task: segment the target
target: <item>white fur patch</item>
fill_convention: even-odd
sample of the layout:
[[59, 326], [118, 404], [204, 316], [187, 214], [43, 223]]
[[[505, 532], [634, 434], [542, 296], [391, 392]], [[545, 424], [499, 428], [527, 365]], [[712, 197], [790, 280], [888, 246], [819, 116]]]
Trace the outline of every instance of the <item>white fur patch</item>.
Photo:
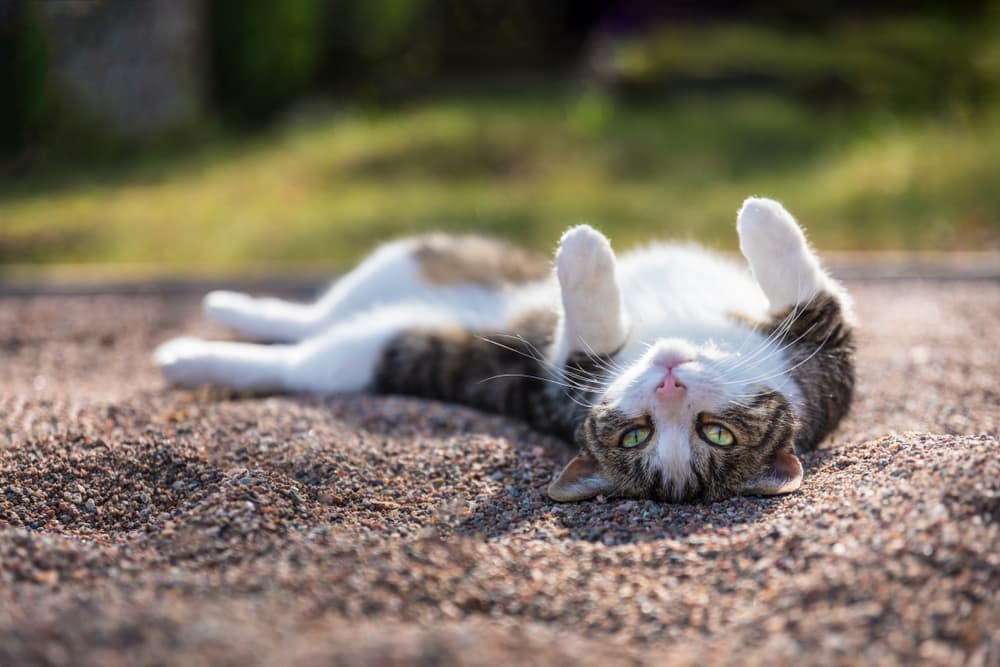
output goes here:
[[504, 291], [476, 285], [432, 285], [423, 280], [418, 262], [412, 255], [414, 242], [411, 238], [383, 245], [354, 269], [332, 285], [320, 299], [312, 304], [303, 304], [272, 298], [259, 298], [235, 292], [217, 291], [209, 293], [204, 300], [204, 310], [211, 319], [245, 336], [259, 340], [295, 342], [322, 334], [334, 326], [359, 314], [382, 306], [404, 303], [420, 303], [442, 307], [458, 313], [476, 310], [498, 312], [509, 297]]
[[650, 455], [654, 458], [654, 462], [665, 478], [673, 481], [675, 492], [678, 498], [682, 497], [685, 488], [692, 483], [694, 476], [691, 463], [690, 427], [686, 424], [666, 426], [658, 430], [655, 446]]
[[242, 293], [227, 291], [212, 291], [203, 300], [203, 310], [209, 318], [222, 325], [245, 336], [262, 340], [289, 342], [299, 341], [319, 326], [320, 314], [314, 305], [301, 304], [274, 298], [258, 298]]
[[285, 376], [288, 366], [290, 348], [286, 346], [264, 346], [237, 342], [207, 341], [195, 338], [177, 338], [160, 345], [154, 354], [154, 359], [166, 379], [173, 385], [185, 387], [195, 387], [205, 385], [223, 386], [241, 390], [280, 391], [286, 389]]

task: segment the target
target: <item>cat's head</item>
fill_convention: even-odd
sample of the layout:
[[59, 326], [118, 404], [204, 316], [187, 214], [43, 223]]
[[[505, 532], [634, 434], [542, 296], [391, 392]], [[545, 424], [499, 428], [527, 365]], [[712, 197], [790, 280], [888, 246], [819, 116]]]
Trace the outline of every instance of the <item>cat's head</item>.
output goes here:
[[801, 482], [802, 468], [793, 448], [795, 420], [786, 384], [760, 381], [761, 373], [753, 372], [739, 354], [708, 344], [698, 348], [681, 339], [665, 339], [651, 346], [640, 358], [618, 372], [577, 429], [575, 438], [582, 452], [569, 463], [549, 488], [550, 497], [558, 501], [576, 501], [604, 494], [675, 501], [699, 499], [715, 500], [740, 494], [772, 495], [794, 491]]

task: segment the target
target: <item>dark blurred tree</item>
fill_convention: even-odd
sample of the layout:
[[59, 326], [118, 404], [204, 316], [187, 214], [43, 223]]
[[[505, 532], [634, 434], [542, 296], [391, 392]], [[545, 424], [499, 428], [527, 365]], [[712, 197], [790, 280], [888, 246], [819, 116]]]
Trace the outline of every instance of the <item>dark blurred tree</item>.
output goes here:
[[231, 116], [244, 121], [266, 120], [291, 102], [311, 84], [321, 50], [324, 0], [211, 0], [208, 4], [208, 27], [212, 90], [219, 107]]
[[322, 79], [324, 86], [361, 92], [377, 98], [392, 98], [421, 92], [429, 86], [447, 85], [450, 80], [513, 74], [530, 76], [563, 74], [574, 69], [594, 27], [614, 0], [393, 0], [331, 0], [326, 25], [326, 48], [323, 60]]
[[6, 0], [0, 4], [0, 95], [4, 101], [0, 105], [0, 151], [11, 152], [23, 149], [38, 131], [46, 116], [47, 104], [47, 87], [49, 60], [46, 39], [39, 23], [34, 5], [28, 0]]
[[[873, 71], [865, 63], [837, 64], [837, 53], [830, 54], [831, 65], [813, 81], [794, 80], [792, 88], [808, 97], [825, 98], [844, 88], [860, 90], [857, 96], [873, 99], [896, 94], [883, 82], [929, 68], [950, 87], [976, 88], [953, 76], [969, 48], [951, 37], [977, 22], [991, 5], [989, 0], [965, 0], [942, 4], [933, 0], [819, 0], [807, 4], [790, 0], [715, 0], [666, 2], [649, 0], [327, 0], [325, 44], [318, 82], [321, 87], [381, 99], [407, 97], [460, 82], [466, 92], [477, 79], [489, 87], [504, 75], [558, 78], [579, 70], [591, 45], [604, 44], [603, 38], [633, 39], [665, 27], [681, 32], [726, 24], [754, 25], [803, 39], [828, 40], [835, 50], [841, 47], [831, 30], [845, 22], [890, 24], [897, 20], [931, 26], [931, 34], [896, 35], [885, 29], [884, 45], [879, 34], [864, 39]], [[710, 78], [712, 87], [723, 88], [731, 82], [783, 79], [783, 71], [757, 73], [755, 61], [742, 65], [743, 52], [735, 52], [731, 70]], [[692, 65], [700, 58], [720, 60], [715, 44], [693, 44], [685, 62]], [[676, 79], [684, 84], [699, 77], [681, 71]], [[889, 72], [894, 59], [913, 66]], [[921, 93], [921, 86], [912, 86], [900, 102], [914, 91]], [[864, 80], [843, 82], [845, 76]], [[935, 22], [942, 28], [934, 33]]]

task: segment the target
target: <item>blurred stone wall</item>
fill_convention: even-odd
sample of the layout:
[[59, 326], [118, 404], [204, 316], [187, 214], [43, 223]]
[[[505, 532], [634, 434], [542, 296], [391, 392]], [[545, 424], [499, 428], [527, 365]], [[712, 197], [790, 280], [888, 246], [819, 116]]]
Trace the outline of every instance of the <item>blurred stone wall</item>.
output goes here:
[[203, 3], [199, 0], [39, 0], [38, 6], [49, 36], [55, 81], [74, 103], [80, 104], [82, 113], [97, 119], [119, 134], [134, 137], [149, 136], [192, 120], [203, 108]]

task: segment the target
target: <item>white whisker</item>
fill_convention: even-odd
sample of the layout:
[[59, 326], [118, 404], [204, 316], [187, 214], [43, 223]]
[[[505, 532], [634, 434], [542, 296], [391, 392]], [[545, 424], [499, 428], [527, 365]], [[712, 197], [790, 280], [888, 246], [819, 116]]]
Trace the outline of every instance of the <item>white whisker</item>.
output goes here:
[[[527, 374], [511, 373], [499, 374], [485, 378], [476, 384], [480, 384], [497, 379], [511, 378], [540, 380], [547, 383], [572, 389], [580, 390], [579, 388], [571, 385], [540, 376]], [[593, 403], [585, 403], [578, 399], [570, 393], [566, 391], [566, 396], [582, 407], [589, 409], [595, 406]], [[583, 393], [595, 393], [586, 391]]]

